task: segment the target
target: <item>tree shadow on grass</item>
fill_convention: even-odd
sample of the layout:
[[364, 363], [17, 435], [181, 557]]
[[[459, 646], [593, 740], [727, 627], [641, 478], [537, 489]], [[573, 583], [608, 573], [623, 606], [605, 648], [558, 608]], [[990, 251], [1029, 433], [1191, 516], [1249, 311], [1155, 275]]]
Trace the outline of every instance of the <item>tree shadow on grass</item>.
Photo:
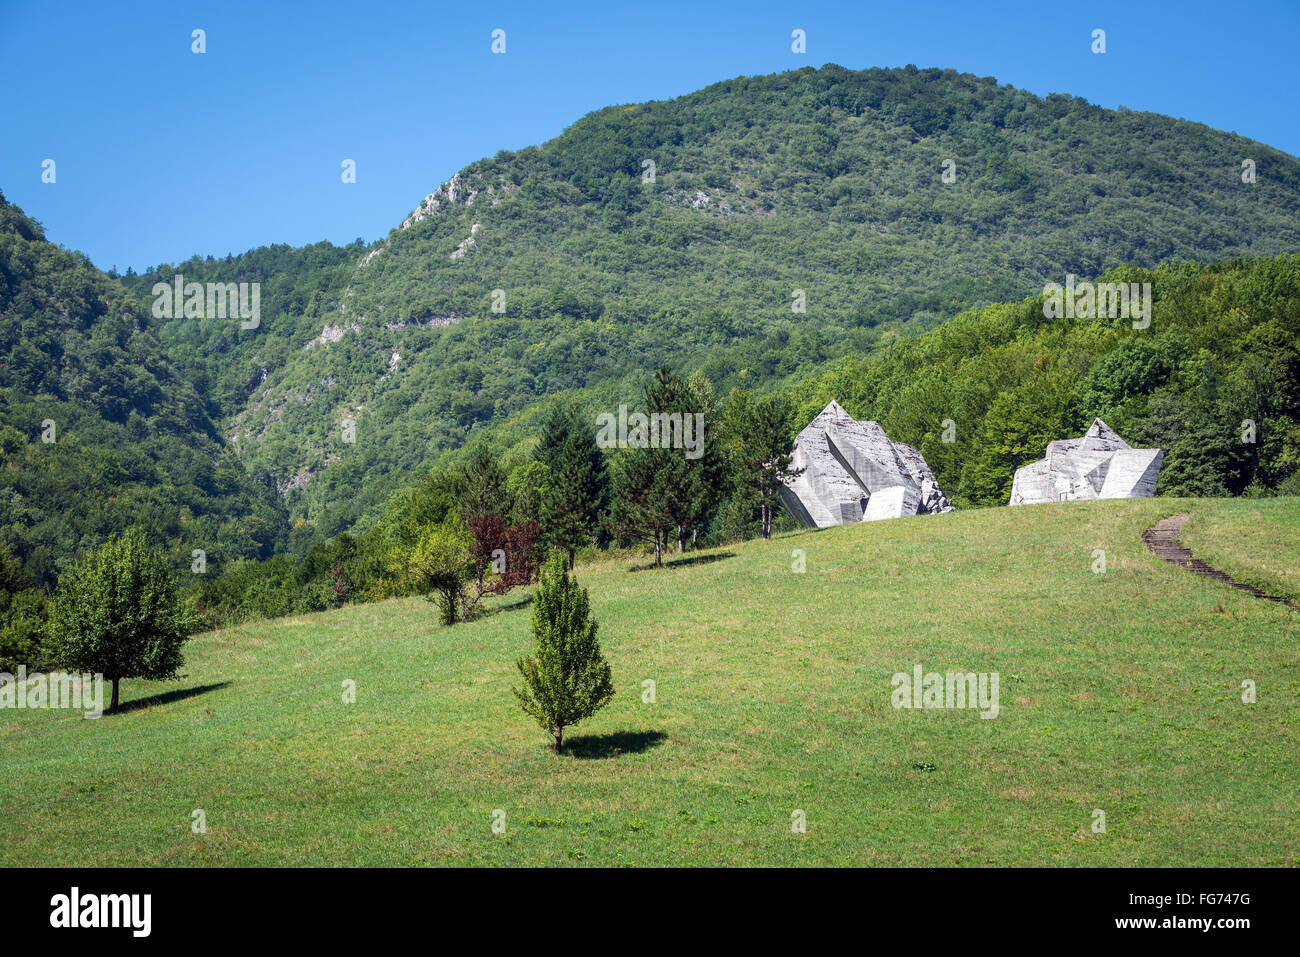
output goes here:
[[222, 682], [166, 692], [156, 695], [124, 702], [120, 702], [116, 711], [105, 711], [105, 714], [120, 714], [149, 707], [168, 704], [229, 686], [231, 681]]
[[600, 735], [587, 735], [571, 738], [563, 744], [563, 753], [578, 759], [605, 759], [629, 753], [641, 753], [662, 743], [668, 737], [661, 731], [624, 731]]
[[[730, 552], [717, 552], [673, 559], [665, 559], [663, 568], [672, 568], [711, 563], [734, 557], [736, 553]], [[628, 571], [635, 572], [656, 569], [653, 561], [645, 564], [632, 566]]]
[[498, 613], [511, 611], [530, 606], [533, 602], [534, 596], [530, 594], [508, 603], [495, 606], [490, 609], [493, 614]]

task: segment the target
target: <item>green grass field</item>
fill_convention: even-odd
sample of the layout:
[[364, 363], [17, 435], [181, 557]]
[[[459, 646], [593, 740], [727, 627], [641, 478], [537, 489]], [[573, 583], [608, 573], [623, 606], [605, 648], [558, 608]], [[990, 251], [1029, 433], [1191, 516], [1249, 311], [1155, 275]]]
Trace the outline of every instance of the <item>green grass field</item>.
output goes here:
[[[124, 683], [125, 700], [171, 697], [93, 722], [70, 712], [0, 711], [0, 863], [8, 865], [1292, 865], [1300, 864], [1300, 612], [1190, 574], [1149, 554], [1139, 533], [1163, 515], [1190, 511], [1189, 540], [1209, 560], [1275, 591], [1300, 589], [1300, 499], [1257, 502], [1157, 499], [1000, 508], [845, 527], [699, 553], [657, 571], [624, 557], [577, 569], [589, 591], [618, 692], [609, 707], [573, 733], [573, 752], [558, 756], [511, 698], [515, 657], [532, 649], [526, 591], [509, 594], [485, 619], [445, 629], [428, 602], [402, 600], [244, 626], [192, 639], [181, 683]], [[1000, 673], [1000, 716], [986, 721], [974, 710], [895, 710], [889, 677], [920, 663], [928, 670]], [[1242, 679], [1257, 682], [1258, 703], [1242, 703]], [[191, 833], [193, 810], [206, 812], [207, 833]], [[356, 681], [356, 704], [342, 703], [344, 679]], [[1092, 832], [1094, 808], [1106, 812], [1106, 833]], [[806, 834], [792, 833], [793, 811], [806, 813]], [[642, 703], [643, 680], [655, 681], [655, 703]], [[1094, 573], [1094, 549], [1105, 549], [1106, 572]], [[491, 830], [495, 809], [505, 811], [505, 834]], [[806, 572], [793, 572], [794, 549], [805, 552]]]
[[1181, 541], [1199, 557], [1218, 569], [1271, 595], [1300, 600], [1300, 511], [1293, 497], [1219, 502], [1215, 508], [1195, 508], [1182, 532]]

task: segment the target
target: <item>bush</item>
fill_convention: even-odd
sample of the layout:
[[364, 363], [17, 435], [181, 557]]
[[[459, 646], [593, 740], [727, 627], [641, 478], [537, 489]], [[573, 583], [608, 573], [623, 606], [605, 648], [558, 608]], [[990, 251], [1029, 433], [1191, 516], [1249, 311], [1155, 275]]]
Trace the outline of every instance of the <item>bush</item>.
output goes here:
[[463, 589], [470, 576], [472, 538], [465, 525], [456, 514], [452, 513], [441, 523], [426, 527], [406, 561], [407, 571], [415, 583], [418, 591], [439, 605], [443, 624], [453, 624], [458, 620], [463, 601]]

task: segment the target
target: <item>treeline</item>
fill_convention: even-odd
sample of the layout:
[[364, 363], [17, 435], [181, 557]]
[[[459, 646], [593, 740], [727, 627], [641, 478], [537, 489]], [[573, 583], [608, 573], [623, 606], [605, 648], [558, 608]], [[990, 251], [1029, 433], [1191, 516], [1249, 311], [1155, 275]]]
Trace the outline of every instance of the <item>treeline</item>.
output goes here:
[[738, 388], [721, 404], [702, 375], [683, 376], [664, 367], [646, 382], [634, 413], [698, 422], [698, 443], [673, 447], [639, 445], [634, 429], [622, 448], [601, 441], [600, 416], [618, 417], [618, 409], [597, 409], [564, 399], [554, 400], [534, 440], [501, 450], [487, 437], [468, 450], [461, 464], [432, 469], [419, 485], [397, 496], [373, 527], [312, 546], [300, 561], [282, 555], [265, 562], [241, 562], [191, 587], [195, 611], [206, 627], [253, 617], [268, 617], [411, 594], [435, 595], [445, 623], [472, 615], [483, 597], [531, 581], [547, 551], [561, 551], [571, 568], [578, 554], [595, 549], [644, 546], [661, 565], [667, 553], [794, 527], [776, 514], [780, 476], [789, 474], [795, 424], [790, 403], [778, 395], [759, 397]]
[[[794, 526], [777, 516], [778, 490], [790, 467], [795, 425], [790, 404], [780, 395], [758, 397], [737, 388], [723, 405], [700, 374], [684, 377], [664, 367], [645, 383], [627, 435], [598, 422], [619, 419], [619, 409], [596, 409], [563, 399], [553, 402], [534, 440], [501, 451], [487, 438], [466, 452], [463, 463], [432, 469], [420, 484], [395, 498], [375, 526], [309, 546], [301, 556], [279, 555], [266, 560], [194, 563], [178, 577], [189, 629], [199, 631], [257, 618], [271, 618], [405, 595], [426, 595], [437, 603], [442, 621], [449, 625], [477, 614], [482, 599], [534, 581], [548, 552], [559, 552], [571, 569], [578, 554], [601, 548], [646, 548], [660, 565], [668, 553]], [[51, 626], [47, 593], [24, 575], [21, 566], [0, 547], [0, 671], [24, 663], [37, 668], [43, 663], [42, 642]], [[673, 422], [651, 443], [649, 428], [635, 425], [637, 415]]]

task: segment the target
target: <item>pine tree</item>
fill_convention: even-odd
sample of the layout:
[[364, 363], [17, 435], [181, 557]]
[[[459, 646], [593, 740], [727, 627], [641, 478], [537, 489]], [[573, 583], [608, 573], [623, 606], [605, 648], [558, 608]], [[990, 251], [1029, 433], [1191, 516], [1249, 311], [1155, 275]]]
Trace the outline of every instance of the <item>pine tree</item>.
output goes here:
[[[711, 522], [722, 498], [726, 484], [726, 462], [725, 451], [720, 440], [720, 414], [711, 382], [697, 371], [687, 380], [686, 387], [690, 397], [690, 413], [702, 413], [699, 441], [699, 458], [687, 460], [695, 476], [688, 518], [693, 540], [698, 529]], [[679, 551], [681, 551], [681, 534], [679, 533]]]
[[551, 409], [544, 421], [538, 445], [534, 451], [534, 458], [553, 472], [557, 467], [560, 454], [578, 417], [578, 412], [572, 404], [557, 402]]
[[603, 456], [595, 441], [594, 429], [585, 427], [575, 409], [561, 407], [552, 412], [544, 427], [542, 439], [535, 454], [538, 461], [548, 468], [548, 478], [540, 496], [540, 523], [550, 544], [567, 552], [569, 569], [573, 569], [576, 550], [594, 541], [607, 495], [608, 477]]
[[738, 499], [744, 503], [752, 503], [759, 511], [762, 535], [765, 540], [770, 538], [773, 518], [780, 501], [780, 491], [788, 480], [800, 474], [802, 470], [792, 468], [793, 454], [795, 445], [791, 430], [792, 408], [784, 396], [774, 395], [754, 401], [747, 391], [733, 391], [728, 407], [728, 433], [727, 450], [733, 469]]
[[466, 521], [479, 515], [505, 515], [509, 509], [506, 488], [506, 476], [500, 464], [486, 445], [480, 445], [472, 455], [463, 472], [462, 513]]
[[628, 449], [619, 453], [612, 465], [613, 501], [610, 518], [611, 528], [617, 537], [625, 539], [649, 539], [653, 544], [655, 566], [660, 566], [668, 535], [674, 524], [673, 489], [671, 472], [662, 466], [663, 456], [653, 449]]
[[541, 728], [553, 737], [555, 752], [562, 751], [564, 729], [593, 715], [608, 702], [614, 693], [611, 668], [602, 653], [597, 638], [597, 622], [590, 616], [588, 592], [569, 577], [563, 555], [555, 553], [544, 570], [533, 601], [532, 630], [538, 644], [533, 656], [518, 659], [516, 664], [524, 680], [524, 687], [512, 689], [524, 712], [535, 719]]
[[[660, 435], [661, 447], [629, 448], [616, 458], [613, 471], [611, 525], [618, 535], [628, 538], [652, 540], [656, 565], [660, 565], [672, 530], [677, 529], [680, 541], [683, 530], [694, 523], [703, 495], [703, 476], [697, 460], [687, 458], [686, 449], [667, 447], [666, 436]], [[694, 397], [686, 383], [665, 367], [660, 369], [644, 388], [644, 401], [647, 413], [694, 414]]]

